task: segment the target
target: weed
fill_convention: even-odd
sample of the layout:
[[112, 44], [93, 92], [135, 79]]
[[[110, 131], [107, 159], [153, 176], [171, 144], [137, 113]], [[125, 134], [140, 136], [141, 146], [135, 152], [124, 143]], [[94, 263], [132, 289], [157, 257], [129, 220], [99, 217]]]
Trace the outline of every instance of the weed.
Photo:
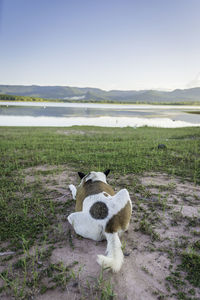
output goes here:
[[181, 277], [179, 272], [171, 272], [171, 275], [166, 277], [166, 280], [170, 282], [173, 286], [175, 289], [179, 289], [180, 287], [181, 285], [181, 287], [185, 285], [183, 284], [185, 284], [183, 280], [181, 280]]
[[145, 273], [150, 275], [153, 276], [153, 275], [148, 269], [146, 266], [142, 266], [141, 268]]
[[71, 229], [69, 229], [67, 234], [69, 242], [70, 247], [74, 250], [74, 246], [72, 238]]
[[122, 244], [121, 248], [124, 253], [126, 246], [126, 242], [123, 238], [122, 243]]
[[182, 261], [178, 268], [183, 270], [187, 272], [186, 278], [190, 283], [197, 287], [200, 287], [200, 254], [192, 251], [190, 253], [186, 252], [182, 253], [181, 258]]
[[160, 240], [160, 237], [158, 233], [156, 232], [155, 231], [150, 223], [145, 219], [144, 219], [139, 222], [139, 225], [137, 229], [138, 230], [145, 234], [150, 235], [150, 236], [152, 240], [152, 241], [159, 240]]
[[110, 281], [104, 280], [103, 276], [103, 272], [106, 270], [102, 268], [98, 280], [97, 278], [97, 283], [96, 288], [98, 292], [99, 290], [100, 298], [98, 299], [105, 300], [113, 300], [116, 295], [113, 290], [113, 287]]

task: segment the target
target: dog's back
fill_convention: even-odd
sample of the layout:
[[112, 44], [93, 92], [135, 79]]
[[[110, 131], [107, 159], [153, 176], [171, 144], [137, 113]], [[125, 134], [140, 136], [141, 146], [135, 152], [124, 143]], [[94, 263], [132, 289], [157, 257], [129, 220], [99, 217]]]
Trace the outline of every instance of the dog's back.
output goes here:
[[[75, 212], [82, 211], [84, 199], [92, 195], [98, 194], [102, 192], [111, 196], [115, 195], [115, 193], [112, 187], [108, 184], [104, 182], [99, 180], [95, 181], [92, 180], [92, 178], [87, 180], [87, 179], [91, 174], [90, 172], [82, 181], [77, 190]], [[132, 210], [131, 203], [128, 201], [126, 205], [119, 212], [110, 219], [106, 225], [105, 232], [110, 233], [112, 233], [122, 231], [126, 231], [130, 220]], [[108, 200], [109, 202], [109, 198], [108, 196]]]
[[76, 212], [81, 211], [82, 211], [83, 206], [83, 202], [86, 197], [104, 192], [111, 196], [113, 196], [115, 193], [111, 186], [104, 182], [100, 181], [92, 181], [92, 179], [90, 179], [87, 181], [83, 180], [83, 181], [79, 187], [78, 187], [76, 195], [76, 203], [75, 210]]

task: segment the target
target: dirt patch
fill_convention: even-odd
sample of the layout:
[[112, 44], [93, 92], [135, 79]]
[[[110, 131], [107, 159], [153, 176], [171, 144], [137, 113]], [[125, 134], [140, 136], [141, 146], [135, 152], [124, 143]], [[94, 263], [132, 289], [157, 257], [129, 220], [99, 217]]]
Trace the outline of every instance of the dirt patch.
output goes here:
[[[137, 240], [138, 234], [134, 232], [132, 223], [128, 234], [124, 238], [127, 244], [123, 268], [118, 274], [113, 274], [109, 271], [105, 271], [104, 278], [111, 281], [114, 287], [114, 290], [117, 295], [117, 299], [156, 299], [152, 292], [157, 291], [163, 293], [167, 291], [163, 286], [162, 281], [168, 273], [167, 268], [169, 265], [169, 260], [165, 257], [160, 257], [160, 255], [156, 253], [146, 253], [148, 252], [141, 253], [141, 250], [137, 250], [133, 245], [133, 241]], [[96, 262], [97, 254], [105, 253], [106, 246], [106, 242], [94, 243], [96, 242], [85, 239], [81, 240], [74, 239], [74, 244], [75, 248], [74, 250], [67, 248], [55, 249], [52, 254], [52, 262], [56, 263], [62, 260], [66, 265], [78, 260], [79, 263], [76, 268], [76, 272], [81, 266], [81, 271], [79, 275], [79, 283], [85, 296], [89, 294], [90, 290], [88, 290], [93, 288], [94, 280], [91, 278], [99, 278], [101, 270], [99, 266]], [[76, 291], [71, 289], [71, 293], [72, 299], [80, 299], [82, 298], [77, 298]], [[90, 289], [86, 285], [86, 281], [89, 281]], [[52, 299], [49, 294], [46, 299]]]
[[92, 135], [99, 134], [99, 131], [92, 130], [88, 131], [78, 130], [60, 130], [56, 131], [56, 133], [61, 134], [66, 136], [75, 135], [79, 136], [80, 135], [90, 135], [90, 136]]
[[162, 190], [164, 186], [167, 192], [172, 192], [170, 191], [174, 192], [170, 194], [188, 197], [193, 197], [197, 196], [197, 198], [200, 197], [200, 187], [195, 185], [194, 183], [188, 181], [184, 181], [180, 178], [174, 176], [170, 176], [166, 174], [156, 173], [150, 173], [152, 174], [147, 174], [140, 178], [142, 184], [145, 186], [149, 187], [150, 191], [151, 191], [151, 186], [153, 186], [157, 187], [157, 191]]
[[[40, 183], [43, 187], [45, 189], [51, 191], [56, 191], [62, 195], [66, 195], [67, 198], [69, 195], [68, 185], [72, 182], [78, 183], [78, 179], [77, 172], [73, 171], [69, 166], [65, 165], [60, 166], [56, 166], [42, 165], [44, 166], [39, 166], [25, 169], [24, 171], [25, 177], [25, 183], [28, 184]], [[62, 199], [61, 197], [60, 200]]]
[[71, 135], [84, 135], [87, 133], [85, 131], [77, 130], [72, 130], [64, 131], [58, 130], [57, 133], [59, 134], [68, 135], [66, 136]]

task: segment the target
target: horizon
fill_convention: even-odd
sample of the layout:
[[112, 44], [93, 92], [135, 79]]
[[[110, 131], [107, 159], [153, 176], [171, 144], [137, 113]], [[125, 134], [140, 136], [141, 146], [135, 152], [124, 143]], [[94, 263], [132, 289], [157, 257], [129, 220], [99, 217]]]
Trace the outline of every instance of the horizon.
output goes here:
[[0, 83], [0, 86], [23, 86], [27, 87], [28, 86], [45, 87], [67, 87], [72, 88], [89, 89], [97, 89], [108, 92], [113, 91], [120, 91], [124, 92], [133, 91], [149, 91], [172, 92], [176, 90], [186, 90], [200, 88], [200, 86], [190, 87], [183, 88], [167, 89], [134, 89], [136, 90], [130, 89], [125, 90], [121, 89], [116, 89], [108, 90], [97, 87], [85, 86], [79, 86], [61, 85], [49, 85], [31, 84], [4, 84]]
[[145, 90], [170, 91], [178, 89], [186, 89], [200, 87], [200, 64], [199, 60], [200, 44], [198, 37], [200, 33], [200, 21], [198, 13], [200, 9], [200, 2], [196, 0], [170, 0], [164, 3], [158, 0], [142, 1], [126, 0], [94, 1], [90, 0], [80, 1], [82, 0], [68, 1], [60, 0], [56, 2], [47, 0], [30, 2], [23, 0], [0, 0], [0, 32], [1, 52], [0, 63], [1, 67], [0, 82], [4, 85], [64, 86], [85, 88], [87, 87], [101, 89], [106, 91], [115, 90], [125, 91], [130, 90], [140, 91]]

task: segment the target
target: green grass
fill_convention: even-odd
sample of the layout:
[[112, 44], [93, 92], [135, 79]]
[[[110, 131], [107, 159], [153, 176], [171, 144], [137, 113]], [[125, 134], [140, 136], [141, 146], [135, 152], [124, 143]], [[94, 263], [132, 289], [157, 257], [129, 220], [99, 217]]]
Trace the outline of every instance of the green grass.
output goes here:
[[[0, 168], [1, 173], [0, 188], [1, 192], [0, 201], [0, 236], [1, 240], [11, 239], [17, 246], [22, 234], [26, 238], [30, 237], [33, 239], [42, 231], [49, 227], [55, 216], [50, 200], [46, 199], [41, 182], [36, 182], [31, 187], [24, 184], [23, 169], [34, 166], [41, 165], [68, 165], [73, 167], [77, 171], [103, 170], [106, 168], [111, 168], [112, 172], [121, 175], [129, 173], [137, 174], [141, 174], [146, 171], [166, 172], [170, 174], [180, 176], [184, 179], [186, 178], [196, 183], [200, 183], [200, 155], [199, 151], [200, 143], [200, 128], [169, 129], [139, 128], [135, 130], [131, 128], [122, 128], [75, 127], [62, 130], [73, 130], [71, 135], [58, 134], [58, 128], [10, 128], [2, 127], [0, 130], [0, 149], [1, 153]], [[158, 143], [165, 143], [167, 147], [165, 151], [157, 149]], [[22, 199], [22, 195], [27, 194], [31, 192], [31, 197]], [[80, 129], [87, 134], [84, 135], [78, 133]], [[73, 132], [77, 128], [77, 134]]]
[[198, 287], [200, 287], [200, 254], [195, 252], [187, 253], [189, 252], [184, 252], [183, 254], [182, 252], [181, 259], [182, 261], [180, 265], [179, 264], [179, 269], [186, 271], [186, 279], [195, 286]]
[[[52, 244], [61, 243], [64, 239], [73, 250], [74, 246], [71, 231], [63, 232], [62, 225], [62, 218], [66, 223], [66, 215], [74, 209], [74, 202], [69, 198], [67, 202], [59, 203], [54, 201], [55, 195], [59, 196], [57, 191], [49, 191], [40, 179], [42, 177], [55, 176], [67, 167], [75, 171], [87, 172], [92, 170], [101, 171], [110, 168], [115, 177], [128, 174], [141, 175], [145, 172], [159, 172], [179, 176], [184, 180], [190, 180], [196, 184], [200, 184], [200, 128], [167, 129], [147, 128], [114, 128], [80, 127], [76, 126], [71, 128], [46, 128], [0, 127], [0, 134], [0, 226], [0, 252], [13, 250], [17, 255], [27, 255], [31, 247], [36, 245], [40, 251], [35, 257], [30, 255], [18, 262], [18, 271], [16, 265], [1, 274], [5, 284], [1, 291], [8, 289], [12, 295], [21, 299], [28, 297], [32, 286], [43, 293], [50, 288], [42, 280], [45, 274], [50, 274], [53, 285], [65, 286], [73, 276], [73, 271], [67, 266], [60, 265], [40, 268], [37, 261], [46, 262], [53, 252]], [[152, 226], [152, 220], [139, 220], [138, 228], [142, 233], [150, 235], [154, 241], [159, 239]], [[34, 182], [28, 184], [25, 180], [27, 168], [43, 165], [55, 166], [53, 169], [33, 170]], [[158, 202], [150, 204], [152, 209], [160, 209], [164, 213], [168, 209], [165, 199], [161, 197]], [[101, 299], [110, 299], [114, 297], [112, 287], [108, 284], [102, 292]], [[147, 191], [132, 179], [132, 187], [139, 190], [146, 198], [150, 197]], [[163, 150], [156, 147], [161, 143], [166, 145], [167, 149]], [[188, 271], [192, 262], [193, 257], [187, 263]], [[173, 276], [169, 281], [178, 284]], [[194, 245], [198, 251], [199, 242]], [[174, 189], [173, 183], [168, 189]], [[41, 248], [47, 249], [41, 253]], [[4, 257], [4, 264], [8, 263]], [[63, 134], [67, 131], [72, 134]]]
[[[195, 288], [200, 288], [200, 254], [194, 251], [187, 252], [189, 251], [184, 251], [180, 253], [179, 257], [182, 263], [177, 266], [176, 267], [174, 271], [171, 271], [170, 275], [166, 277], [166, 281], [171, 284], [176, 291], [173, 295], [174, 297], [175, 295], [177, 299], [184, 300], [195, 300], [199, 299], [195, 297], [191, 297], [196, 295]], [[191, 285], [189, 289], [188, 287], [188, 281]], [[194, 287], [194, 288], [191, 288], [191, 286]]]
[[[199, 169], [200, 163], [199, 148], [200, 128], [165, 129], [147, 128], [139, 128], [135, 130], [131, 128], [110, 128], [80, 127], [73, 127], [73, 129], [82, 130], [89, 134], [83, 135], [74, 134], [66, 136], [57, 133], [58, 129], [54, 128], [7, 128], [5, 127], [0, 129], [1, 146], [1, 169], [4, 176], [10, 175], [12, 171], [21, 169], [32, 166], [43, 164], [72, 164], [77, 168], [88, 170], [94, 169], [99, 170], [106, 167], [110, 167], [113, 172], [118, 172], [126, 174], [131, 172], [139, 174], [144, 171], [155, 170], [192, 178], [193, 180], [200, 181], [200, 173]], [[167, 151], [158, 150], [157, 145], [163, 142], [167, 147]], [[91, 135], [90, 131], [94, 132]]]

